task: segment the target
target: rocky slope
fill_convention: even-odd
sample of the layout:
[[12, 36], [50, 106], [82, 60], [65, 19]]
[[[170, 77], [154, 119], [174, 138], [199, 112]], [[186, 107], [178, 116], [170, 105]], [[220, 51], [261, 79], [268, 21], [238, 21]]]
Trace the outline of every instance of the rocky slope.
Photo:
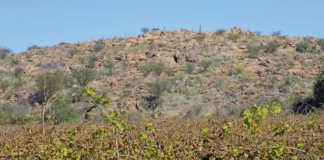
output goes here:
[[[168, 31], [157, 30], [135, 37], [105, 39], [75, 44], [62, 43], [55, 46], [30, 49], [26, 52], [8, 56], [0, 60], [0, 72], [1, 80], [0, 105], [9, 103], [26, 106], [34, 106], [31, 99], [37, 90], [35, 79], [40, 74], [57, 70], [64, 71], [68, 77], [79, 68], [89, 68], [97, 73], [96, 78], [87, 85], [107, 94], [113, 101], [110, 107], [123, 109], [138, 112], [145, 112], [147, 103], [152, 92], [148, 89], [147, 84], [161, 80], [167, 80], [168, 88], [160, 95], [163, 102], [155, 112], [162, 116], [197, 117], [204, 115], [228, 115], [238, 113], [242, 108], [256, 104], [278, 101], [289, 107], [295, 96], [306, 96], [310, 94], [315, 77], [322, 65], [324, 58], [323, 45], [320, 40], [312, 37], [292, 37], [280, 35], [265, 36], [236, 28], [227, 31], [221, 30], [214, 32], [205, 32], [197, 33], [186, 30], [172, 32]], [[60, 91], [71, 95], [74, 88], [80, 88], [70, 76], [73, 86]], [[161, 74], [154, 74], [154, 64], [161, 67]], [[73, 102], [74, 106], [80, 104], [87, 105], [81, 101]]]

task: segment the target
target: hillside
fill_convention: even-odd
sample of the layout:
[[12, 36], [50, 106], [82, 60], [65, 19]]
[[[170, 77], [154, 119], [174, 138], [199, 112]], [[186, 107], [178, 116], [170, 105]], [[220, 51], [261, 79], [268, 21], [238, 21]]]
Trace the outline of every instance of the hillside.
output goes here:
[[[266, 36], [236, 28], [227, 31], [221, 30], [214, 32], [203, 32], [199, 33], [183, 30], [173, 32], [157, 30], [135, 37], [105, 39], [75, 44], [61, 43], [55, 46], [45, 47], [31, 47], [28, 51], [12, 55], [3, 56], [0, 60], [0, 75], [1, 79], [0, 105], [7, 105], [22, 108], [29, 112], [41, 103], [37, 97], [38, 90], [36, 80], [38, 76], [49, 72], [62, 71], [65, 75], [64, 86], [56, 93], [67, 100], [57, 104], [70, 106], [81, 114], [88, 105], [87, 100], [81, 97], [75, 98], [83, 86], [90, 86], [105, 94], [113, 100], [109, 108], [117, 108], [128, 111], [130, 119], [139, 119], [154, 110], [154, 117], [198, 117], [210, 115], [219, 116], [226, 116], [236, 114], [240, 114], [242, 109], [257, 104], [270, 103], [276, 101], [281, 102], [286, 110], [290, 110], [291, 105], [296, 97], [305, 97], [311, 94], [315, 77], [320, 69], [324, 60], [324, 41], [311, 37], [292, 37], [275, 34], [271, 36]], [[89, 83], [80, 84], [77, 74], [81, 75], [85, 70], [96, 73], [93, 79], [89, 79]]]

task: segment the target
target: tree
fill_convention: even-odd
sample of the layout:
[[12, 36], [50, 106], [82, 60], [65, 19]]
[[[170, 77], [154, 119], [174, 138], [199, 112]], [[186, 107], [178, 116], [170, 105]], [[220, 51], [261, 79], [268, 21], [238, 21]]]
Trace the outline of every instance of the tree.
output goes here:
[[96, 76], [96, 72], [93, 70], [89, 68], [79, 68], [81, 69], [76, 69], [72, 71], [72, 77], [78, 82], [80, 86], [85, 87], [83, 86], [87, 86], [88, 83], [94, 80]]

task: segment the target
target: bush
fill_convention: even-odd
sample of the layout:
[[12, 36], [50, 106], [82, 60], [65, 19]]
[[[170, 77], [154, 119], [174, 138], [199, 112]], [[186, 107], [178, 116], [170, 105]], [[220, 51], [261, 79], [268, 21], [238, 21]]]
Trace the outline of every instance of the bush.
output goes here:
[[2, 92], [6, 92], [6, 91], [10, 86], [11, 85], [11, 81], [8, 79], [2, 79], [0, 82], [0, 90], [1, 88]]
[[83, 86], [87, 86], [88, 83], [94, 80], [96, 76], [96, 72], [94, 70], [87, 68], [82, 68], [78, 69], [72, 70], [72, 77], [78, 82], [80, 86], [85, 87]]
[[202, 42], [206, 37], [206, 35], [202, 33], [196, 33], [198, 34], [194, 35], [193, 39], [194, 39], [199, 42]]
[[138, 69], [145, 75], [143, 76], [146, 76], [152, 72], [156, 75], [159, 76], [163, 73], [163, 72], [169, 74], [167, 75], [171, 75], [172, 73], [172, 69], [164, 64], [165, 63], [160, 62], [156, 63], [157, 62], [152, 62], [145, 65], [146, 66], [142, 66]]
[[237, 34], [231, 33], [230, 35], [229, 33], [228, 39], [234, 42], [237, 42], [239, 40], [240, 36], [241, 35]]
[[96, 41], [94, 48], [94, 51], [97, 52], [101, 51], [103, 48], [104, 50], [105, 44], [103, 41]]
[[0, 48], [0, 59], [5, 59], [6, 58], [8, 54], [12, 53], [12, 51], [8, 48]]
[[63, 87], [63, 82], [64, 84], [65, 77], [64, 73], [60, 71], [55, 71], [57, 72], [49, 72], [39, 75], [38, 76], [36, 79], [36, 85], [38, 89], [38, 95], [40, 96], [41, 102], [41, 103], [46, 102], [58, 91]]
[[148, 92], [150, 95], [144, 98], [146, 103], [147, 104], [143, 106], [145, 107], [154, 111], [154, 110], [162, 105], [162, 99], [161, 99], [163, 92], [164, 92], [169, 89], [169, 81], [165, 79], [161, 80], [162, 79], [156, 79], [154, 82], [146, 83], [146, 87]]
[[35, 49], [39, 49], [42, 48], [36, 45], [35, 45], [28, 47], [28, 49], [26, 50], [30, 51]]
[[91, 56], [89, 56], [87, 60], [88, 60], [88, 63], [86, 67], [90, 68], [94, 68], [97, 60], [99, 59], [95, 56], [93, 55]]
[[221, 36], [225, 34], [223, 33], [227, 32], [223, 29], [220, 29], [215, 32], [215, 33], [217, 36]]
[[321, 40], [317, 40], [319, 41], [317, 42], [319, 46], [320, 46], [323, 51], [324, 49], [324, 39], [319, 39]]
[[248, 58], [249, 57], [250, 58], [256, 58], [263, 48], [263, 47], [264, 46], [260, 45], [249, 44], [247, 47], [247, 51], [249, 54]]
[[296, 44], [296, 51], [302, 53], [306, 52], [310, 46], [309, 42], [305, 41], [303, 41]]
[[74, 121], [81, 119], [82, 115], [82, 113], [74, 108], [73, 109], [72, 102], [73, 97], [71, 95], [73, 94], [67, 94], [69, 95], [64, 94], [58, 96], [46, 114], [54, 116], [57, 123], [61, 123], [65, 122]]
[[212, 61], [210, 60], [202, 60], [199, 65], [199, 66], [203, 67], [203, 71], [205, 71], [212, 65]]
[[276, 31], [271, 34], [273, 36], [280, 36], [281, 35], [281, 31]]
[[14, 76], [19, 79], [21, 78], [24, 73], [25, 72], [23, 68], [20, 67], [16, 67], [14, 71]]
[[109, 71], [107, 72], [109, 76], [113, 75], [115, 67], [115, 65], [111, 59], [107, 60], [104, 64], [105, 69], [106, 69]]
[[193, 73], [195, 69], [195, 65], [192, 63], [186, 63], [186, 68], [185, 69], [188, 74], [192, 74]]
[[25, 120], [25, 118], [28, 112], [28, 108], [26, 106], [22, 106], [17, 104], [4, 104], [0, 106], [0, 124], [24, 124]]
[[265, 47], [265, 53], [273, 53], [280, 47], [280, 43], [276, 41], [271, 41], [273, 42], [269, 42]]
[[315, 108], [317, 108], [323, 110], [324, 110], [324, 71], [320, 72], [322, 73], [319, 73], [316, 79], [316, 81], [313, 88], [313, 97], [309, 97], [305, 99], [298, 99], [293, 105], [293, 111], [297, 113], [304, 114], [306, 114], [315, 110]]

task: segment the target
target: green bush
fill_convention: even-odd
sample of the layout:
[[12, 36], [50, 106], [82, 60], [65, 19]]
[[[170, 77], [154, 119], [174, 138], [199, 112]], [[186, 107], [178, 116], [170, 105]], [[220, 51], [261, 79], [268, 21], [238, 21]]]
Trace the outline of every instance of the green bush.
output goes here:
[[10, 87], [11, 83], [12, 82], [8, 79], [1, 79], [0, 82], [0, 90], [1, 88], [2, 92], [6, 92], [6, 90]]
[[240, 34], [236, 34], [232, 33], [228, 35], [228, 39], [234, 42], [237, 42], [240, 38]]
[[111, 60], [113, 59], [111, 59], [107, 60], [104, 64], [105, 69], [106, 69], [109, 71], [105, 73], [108, 73], [109, 76], [112, 76], [114, 72], [115, 68], [115, 65], [113, 61]]
[[96, 63], [96, 61], [99, 59], [95, 56], [94, 55], [87, 57], [87, 59], [88, 64], [85, 66], [89, 68], [94, 68]]
[[321, 40], [317, 40], [319, 41], [317, 42], [319, 46], [320, 46], [323, 51], [324, 49], [324, 39], [319, 39]]
[[221, 36], [225, 34], [223, 33], [227, 32], [223, 29], [220, 29], [215, 32], [215, 33], [217, 36]]
[[193, 36], [193, 40], [194, 39], [199, 42], [202, 42], [206, 37], [206, 35], [202, 33], [197, 33], [197, 34]]
[[72, 98], [73, 100], [72, 94], [61, 94], [63, 95], [58, 95], [48, 111], [47, 110], [47, 115], [49, 115], [54, 116], [57, 123], [61, 123], [65, 122], [74, 121], [80, 120], [82, 117], [82, 113], [78, 110], [74, 108], [73, 109]]
[[309, 42], [305, 41], [303, 41], [296, 44], [296, 51], [302, 53], [306, 52], [310, 46]]
[[247, 57], [251, 58], [255, 58], [258, 57], [258, 56], [262, 50], [264, 48], [262, 47], [264, 46], [260, 45], [249, 44], [247, 47], [247, 53], [250, 55]]
[[8, 54], [12, 53], [12, 51], [8, 48], [0, 48], [0, 59], [5, 59], [6, 58]]
[[28, 47], [28, 49], [26, 50], [30, 51], [35, 49], [39, 49], [42, 48], [36, 45], [35, 45]]
[[59, 71], [54, 71], [56, 72], [49, 72], [42, 74], [38, 75], [38, 76], [36, 79], [36, 85], [38, 89], [38, 93], [42, 102], [46, 102], [58, 91], [62, 88], [64, 84], [65, 76], [63, 72]]
[[186, 63], [186, 64], [185, 68], [186, 66], [185, 70], [188, 74], [192, 74], [193, 73], [195, 69], [195, 65], [192, 63]]
[[20, 67], [16, 67], [14, 71], [14, 76], [19, 79], [22, 77], [24, 73], [24, 69]]
[[149, 63], [145, 65], [140, 67], [139, 69], [144, 75], [145, 76], [146, 76], [151, 73], [153, 73], [157, 76], [160, 76], [163, 72], [169, 74], [167, 75], [171, 75], [172, 73], [172, 69], [164, 64], [165, 63], [160, 62], [156, 63], [157, 62], [152, 62], [150, 63]]
[[319, 108], [320, 107], [324, 104], [324, 71], [323, 71], [317, 76], [313, 91], [313, 93], [315, 100], [318, 104]]
[[264, 47], [265, 51], [265, 53], [273, 53], [280, 47], [280, 43], [276, 41], [271, 41], [273, 42], [270, 42]]
[[28, 114], [29, 110], [27, 106], [24, 106], [16, 104], [2, 104], [0, 107], [0, 124], [24, 124], [26, 115]]
[[101, 51], [103, 48], [104, 50], [105, 44], [103, 41], [99, 40], [100, 41], [96, 41], [94, 48], [94, 51], [97, 52]]
[[199, 64], [199, 66], [203, 67], [203, 71], [205, 71], [212, 65], [212, 61], [210, 60], [202, 60]]
[[165, 79], [161, 79], [157, 78], [156, 80], [152, 82], [146, 83], [146, 86], [147, 90], [150, 95], [146, 97], [145, 98], [146, 105], [144, 105], [144, 107], [150, 109], [154, 111], [157, 108], [161, 106], [163, 102], [162, 101], [162, 96], [163, 92], [167, 91], [169, 88], [169, 81]]
[[96, 78], [96, 72], [94, 70], [87, 68], [82, 68], [78, 69], [72, 70], [72, 77], [77, 81], [79, 85], [83, 87], [86, 86], [87, 86], [88, 83], [92, 81]]

